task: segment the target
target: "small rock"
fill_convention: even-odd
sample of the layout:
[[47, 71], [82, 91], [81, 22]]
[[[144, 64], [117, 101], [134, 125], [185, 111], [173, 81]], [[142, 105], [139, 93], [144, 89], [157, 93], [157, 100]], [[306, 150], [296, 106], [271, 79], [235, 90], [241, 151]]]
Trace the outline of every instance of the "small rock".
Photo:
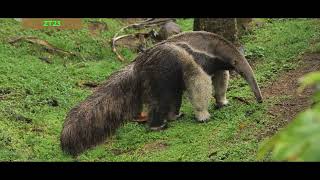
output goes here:
[[48, 105], [55, 107], [59, 106], [59, 104], [57, 100], [55, 99], [49, 99], [48, 101]]
[[28, 123], [32, 123], [32, 119], [25, 117], [19, 114], [15, 114], [13, 115], [15, 119], [15, 120], [24, 122]]
[[171, 21], [166, 23], [160, 28], [160, 29], [158, 33], [157, 39], [158, 38], [160, 40], [165, 40], [169, 38], [171, 36], [176, 34], [181, 33], [181, 28], [175, 23]]
[[52, 64], [52, 60], [51, 62], [50, 58], [46, 57], [39, 57], [39, 59], [49, 64]]

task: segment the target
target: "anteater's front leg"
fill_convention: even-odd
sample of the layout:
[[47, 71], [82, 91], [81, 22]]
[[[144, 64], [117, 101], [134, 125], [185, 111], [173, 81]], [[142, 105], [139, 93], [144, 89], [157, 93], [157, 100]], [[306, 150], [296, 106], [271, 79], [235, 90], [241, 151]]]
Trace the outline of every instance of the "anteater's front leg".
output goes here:
[[181, 106], [182, 102], [182, 97], [183, 91], [179, 89], [177, 92], [176, 90], [175, 97], [172, 98], [172, 102], [170, 104], [170, 110], [168, 114], [168, 120], [175, 120], [183, 116], [184, 114], [181, 112], [180, 111]]
[[165, 129], [167, 127], [167, 123], [166, 119], [169, 112], [169, 105], [164, 102], [165, 101], [156, 102], [154, 101], [152, 105], [149, 106], [148, 119], [149, 117], [149, 126], [150, 130], [157, 131]]
[[227, 89], [228, 85], [229, 77], [229, 71], [227, 70], [222, 70], [214, 73], [213, 80], [213, 84], [215, 93], [214, 95], [216, 102], [216, 108], [220, 108], [228, 104], [228, 102], [226, 96]]

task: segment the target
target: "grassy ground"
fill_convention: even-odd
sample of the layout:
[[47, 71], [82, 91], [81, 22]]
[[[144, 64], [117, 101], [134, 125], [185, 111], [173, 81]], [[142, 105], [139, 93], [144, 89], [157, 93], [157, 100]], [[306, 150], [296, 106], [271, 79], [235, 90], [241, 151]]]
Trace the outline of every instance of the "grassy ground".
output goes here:
[[[86, 24], [90, 19], [85, 19], [85, 27], [81, 30], [66, 30], [62, 31], [46, 30], [33, 30], [23, 29], [14, 19], [0, 19], [0, 131], [0, 161], [165, 161], [255, 161], [257, 149], [261, 141], [256, 134], [267, 125], [269, 120], [266, 110], [273, 102], [286, 97], [280, 97], [268, 100], [262, 104], [256, 104], [253, 95], [245, 81], [236, 75], [231, 81], [228, 91], [228, 96], [236, 96], [245, 98], [253, 103], [247, 105], [229, 97], [230, 105], [220, 110], [209, 109], [212, 117], [208, 123], [202, 124], [195, 122], [192, 111], [191, 104], [185, 99], [181, 110], [186, 114], [181, 120], [170, 123], [167, 130], [160, 132], [147, 132], [144, 125], [129, 122], [123, 127], [107, 142], [81, 155], [76, 159], [62, 153], [59, 144], [59, 136], [66, 113], [75, 105], [85, 98], [91, 93], [90, 89], [78, 85], [85, 81], [101, 82], [113, 72], [122, 67], [128, 62], [120, 63], [112, 52], [108, 42], [116, 31], [124, 25], [122, 21], [115, 19], [97, 19], [108, 24], [108, 30], [96, 36], [90, 34]], [[299, 63], [298, 58], [304, 51], [318, 51], [320, 46], [316, 37], [320, 37], [320, 23], [313, 19], [293, 19], [289, 20], [266, 20], [263, 27], [255, 28], [241, 39], [246, 49], [246, 53], [254, 67], [258, 82], [264, 87], [274, 80], [278, 74], [297, 67]], [[41, 47], [23, 42], [11, 45], [7, 42], [12, 37], [29, 35], [44, 39], [62, 49], [80, 53], [83, 57], [66, 58], [56, 55], [52, 55], [42, 50]], [[192, 30], [192, 19], [179, 19], [178, 22], [184, 31]], [[127, 58], [131, 60], [137, 55], [128, 49], [124, 48], [120, 52]], [[52, 64], [42, 62], [39, 57], [51, 57]], [[317, 44], [310, 48], [310, 43]]]

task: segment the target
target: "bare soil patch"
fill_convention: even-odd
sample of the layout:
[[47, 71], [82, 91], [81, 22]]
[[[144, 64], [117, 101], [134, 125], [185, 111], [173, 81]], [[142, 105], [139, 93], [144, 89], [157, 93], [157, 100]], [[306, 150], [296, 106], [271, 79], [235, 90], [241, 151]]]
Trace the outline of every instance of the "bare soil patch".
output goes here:
[[280, 128], [286, 125], [289, 121], [293, 120], [296, 115], [300, 112], [310, 107], [312, 103], [311, 96], [315, 90], [313, 88], [309, 88], [305, 89], [303, 93], [299, 94], [297, 91], [298, 87], [299, 87], [298, 80], [300, 78], [307, 73], [320, 70], [320, 53], [304, 54], [301, 59], [301, 63], [300, 67], [289, 71], [283, 74], [275, 81], [267, 87], [262, 89], [262, 93], [265, 99], [273, 98], [280, 96], [285, 96], [289, 97], [280, 102], [273, 104], [271, 108], [268, 109], [268, 113], [273, 117], [272, 120], [263, 131], [264, 132], [259, 132], [261, 138], [272, 135]]

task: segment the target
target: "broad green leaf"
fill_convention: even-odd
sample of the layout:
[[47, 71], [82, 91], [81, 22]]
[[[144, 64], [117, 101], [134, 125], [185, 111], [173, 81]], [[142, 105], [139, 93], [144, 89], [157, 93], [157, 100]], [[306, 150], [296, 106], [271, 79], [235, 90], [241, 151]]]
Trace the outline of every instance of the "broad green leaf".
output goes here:
[[310, 109], [305, 112], [299, 114], [295, 120], [284, 129], [269, 140], [266, 141], [261, 147], [258, 154], [258, 158], [262, 159], [262, 156], [272, 149], [272, 159], [278, 161], [320, 161], [320, 112]]
[[306, 75], [298, 81], [302, 84], [301, 85], [299, 88], [299, 91], [302, 92], [302, 90], [306, 88], [306, 87], [311, 85], [318, 84], [320, 83], [320, 72], [312, 72]]

